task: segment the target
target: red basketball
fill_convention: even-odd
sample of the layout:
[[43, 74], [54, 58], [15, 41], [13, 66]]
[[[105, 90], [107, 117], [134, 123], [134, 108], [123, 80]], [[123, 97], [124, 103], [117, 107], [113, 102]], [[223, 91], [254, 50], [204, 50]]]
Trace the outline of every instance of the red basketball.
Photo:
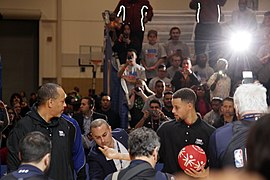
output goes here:
[[203, 165], [204, 166], [206, 163], [206, 159], [207, 161], [206, 155], [203, 149], [200, 147], [196, 145], [188, 145], [181, 149], [178, 155], [178, 162], [182, 170], [191, 169], [191, 168], [195, 170], [200, 171]]

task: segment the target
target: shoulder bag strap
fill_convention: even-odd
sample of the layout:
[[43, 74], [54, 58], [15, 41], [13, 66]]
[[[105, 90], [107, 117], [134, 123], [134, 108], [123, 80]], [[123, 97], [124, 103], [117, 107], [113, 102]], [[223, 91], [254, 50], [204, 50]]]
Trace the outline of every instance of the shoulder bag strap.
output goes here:
[[140, 173], [148, 169], [153, 169], [151, 165], [147, 163], [144, 163], [140, 164], [132, 168], [125, 172], [125, 174], [119, 179], [124, 180], [130, 179]]
[[118, 178], [119, 172], [121, 171], [118, 171], [112, 174], [112, 180], [117, 180]]

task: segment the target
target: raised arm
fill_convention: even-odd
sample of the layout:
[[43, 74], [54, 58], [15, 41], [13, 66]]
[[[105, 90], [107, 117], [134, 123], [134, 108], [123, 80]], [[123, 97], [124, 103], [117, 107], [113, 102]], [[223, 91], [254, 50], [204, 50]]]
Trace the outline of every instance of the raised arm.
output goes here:
[[131, 160], [129, 154], [127, 153], [120, 153], [115, 150], [115, 149], [107, 147], [108, 146], [104, 146], [104, 148], [100, 147], [99, 148], [99, 149], [107, 158], [112, 159], [117, 159], [130, 161]]
[[3, 121], [0, 121], [0, 133], [4, 131], [6, 127], [10, 124], [10, 120], [7, 112], [6, 105], [5, 106], [4, 102], [0, 101], [0, 108], [2, 109], [3, 113]]

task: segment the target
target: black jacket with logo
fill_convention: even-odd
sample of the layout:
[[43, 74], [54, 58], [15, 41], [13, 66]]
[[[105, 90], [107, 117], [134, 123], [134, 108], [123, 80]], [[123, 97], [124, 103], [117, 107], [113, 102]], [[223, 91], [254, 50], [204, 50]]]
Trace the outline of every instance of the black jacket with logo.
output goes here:
[[172, 174], [183, 171], [180, 167], [178, 163], [178, 154], [182, 148], [188, 145], [197, 145], [201, 147], [205, 152], [208, 158], [208, 147], [210, 135], [214, 132], [215, 128], [208, 124], [199, 117], [194, 123], [190, 125], [186, 124], [184, 120], [180, 121], [173, 120], [163, 123], [157, 131], [157, 133], [160, 138], [161, 146], [159, 152], [160, 158], [160, 162], [164, 163], [163, 172], [171, 173]]
[[56, 180], [61, 179], [65, 180], [74, 179], [73, 172], [72, 149], [74, 134], [68, 121], [62, 117], [58, 118], [53, 118], [48, 124], [37, 112], [36, 107], [33, 107], [26, 115], [25, 117], [19, 120], [17, 124], [11, 132], [8, 141], [7, 146], [9, 151], [8, 158], [7, 162], [9, 171], [13, 171], [17, 169], [20, 164], [19, 158], [18, 157], [19, 147], [18, 147], [20, 139], [24, 137], [28, 133], [34, 131], [39, 131], [47, 135], [51, 139], [52, 143], [52, 150], [50, 167], [47, 173], [48, 176]]

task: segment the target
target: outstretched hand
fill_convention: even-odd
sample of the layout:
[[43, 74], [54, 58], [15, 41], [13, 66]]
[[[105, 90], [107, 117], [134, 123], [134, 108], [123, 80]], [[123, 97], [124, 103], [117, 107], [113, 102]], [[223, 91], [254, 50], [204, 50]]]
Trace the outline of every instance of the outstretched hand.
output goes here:
[[115, 150], [115, 149], [107, 147], [107, 146], [102, 147], [104, 148], [100, 147], [99, 148], [99, 149], [107, 158], [112, 159], [118, 159], [130, 161], [130, 157], [128, 153], [120, 153]]
[[118, 153], [115, 149], [107, 147], [108, 146], [104, 146], [102, 149], [102, 147], [98, 147], [99, 149], [104, 155], [105, 156], [110, 159], [118, 159], [119, 158]]

